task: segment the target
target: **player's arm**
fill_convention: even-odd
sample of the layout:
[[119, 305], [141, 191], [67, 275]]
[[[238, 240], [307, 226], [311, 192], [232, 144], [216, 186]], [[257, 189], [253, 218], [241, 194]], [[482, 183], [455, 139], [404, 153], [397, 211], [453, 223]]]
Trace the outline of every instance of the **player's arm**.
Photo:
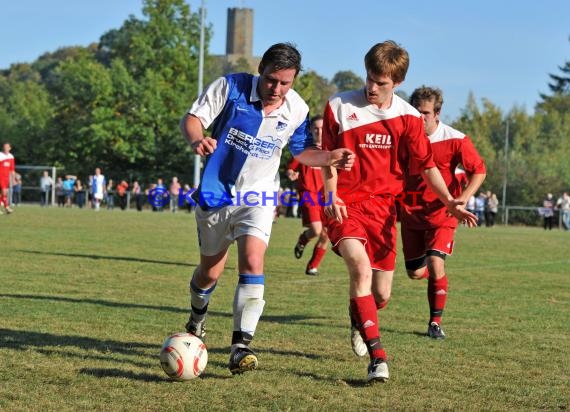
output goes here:
[[477, 192], [480, 187], [484, 181], [486, 177], [486, 173], [473, 173], [469, 178], [468, 183], [463, 190], [460, 196], [459, 195], [456, 199], [466, 204], [468, 199]]
[[355, 158], [355, 154], [350, 150], [346, 148], [341, 148], [330, 151], [317, 149], [318, 148], [307, 148], [294, 157], [300, 162], [308, 166], [315, 167], [321, 167], [330, 166], [335, 168], [349, 171], [354, 164]]
[[197, 155], [204, 156], [213, 153], [217, 146], [217, 141], [210, 137], [206, 137], [204, 134], [204, 128], [199, 118], [191, 114], [186, 113], [181, 121], [180, 126], [181, 131], [184, 137]]
[[460, 220], [466, 223], [469, 227], [473, 227], [477, 225], [477, 219], [475, 215], [469, 212], [464, 208], [465, 202], [461, 200], [456, 199], [451, 195], [443, 178], [437, 167], [424, 169], [422, 176], [428, 186], [446, 206], [450, 214], [451, 214]]
[[472, 142], [470, 138], [466, 136], [463, 140], [460, 149], [461, 162], [468, 177], [468, 181], [461, 194], [457, 199], [465, 202], [466, 203], [470, 197], [476, 193], [479, 189], [486, 177], [486, 168], [484, 162]]
[[337, 172], [336, 168], [329, 166], [321, 168], [322, 178], [323, 176], [325, 204], [323, 210], [326, 215], [333, 218], [342, 223], [343, 217], [348, 217], [346, 207], [343, 201], [337, 196]]

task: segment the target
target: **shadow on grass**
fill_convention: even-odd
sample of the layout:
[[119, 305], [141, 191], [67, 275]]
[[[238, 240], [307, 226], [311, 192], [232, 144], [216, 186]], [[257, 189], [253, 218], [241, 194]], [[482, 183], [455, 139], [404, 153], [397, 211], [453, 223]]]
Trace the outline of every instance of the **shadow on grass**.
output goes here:
[[[169, 306], [146, 305], [133, 303], [108, 301], [99, 299], [81, 298], [73, 298], [61, 296], [40, 295], [18, 294], [0, 294], [0, 298], [14, 298], [21, 299], [44, 300], [63, 302], [100, 305], [108, 307], [127, 308], [147, 309], [171, 312], [180, 313], [189, 313], [189, 309]], [[222, 314], [214, 314], [217, 316]]]
[[43, 348], [54, 347], [61, 349], [63, 347], [73, 347], [84, 350], [95, 350], [106, 353], [127, 355], [148, 356], [147, 349], [158, 349], [156, 344], [143, 343], [139, 342], [124, 342], [112, 340], [102, 340], [83, 336], [61, 335], [22, 330], [16, 330], [0, 328], [0, 348], [6, 348], [18, 350], [27, 350], [31, 348], [39, 350]]
[[93, 376], [99, 378], [111, 377], [112, 378], [124, 378], [132, 380], [148, 382], [159, 382], [170, 381], [174, 382], [165, 375], [160, 377], [158, 374], [142, 373], [137, 373], [130, 371], [123, 370], [114, 368], [109, 369], [101, 368], [84, 368], [79, 371], [80, 375], [81, 374]]
[[[0, 294], [0, 298], [28, 299], [33, 300], [45, 300], [50, 301], [98, 305], [115, 308], [146, 309], [154, 310], [177, 313], [189, 314], [189, 308], [183, 308], [168, 306], [148, 305], [135, 303], [111, 301], [99, 299], [85, 298], [75, 298], [62, 296], [42, 295], [20, 294]], [[326, 317], [318, 317], [307, 315], [263, 315], [261, 321], [282, 324], [294, 324], [306, 326], [327, 326]], [[208, 311], [208, 316], [215, 317], [231, 318], [233, 315], [229, 313], [213, 311]], [[306, 322], [314, 320], [324, 320], [326, 323], [312, 322]]]
[[[31, 250], [18, 250], [19, 252], [33, 254], [48, 255], [68, 257], [77, 258], [84, 258], [96, 260], [115, 260], [131, 262], [148, 263], [167, 265], [183, 266], [188, 267], [195, 267], [198, 265], [195, 263], [191, 263], [167, 261], [141, 258], [135, 257], [118, 256], [100, 255], [90, 254], [70, 253], [54, 252], [50, 252]], [[231, 269], [230, 267], [225, 269]]]

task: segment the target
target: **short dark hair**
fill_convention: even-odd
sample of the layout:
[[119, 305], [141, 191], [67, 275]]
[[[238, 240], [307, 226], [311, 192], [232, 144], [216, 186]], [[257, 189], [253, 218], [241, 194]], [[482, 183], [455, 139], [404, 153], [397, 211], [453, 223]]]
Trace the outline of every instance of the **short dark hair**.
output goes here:
[[441, 90], [437, 88], [422, 86], [414, 90], [410, 98], [410, 103], [413, 107], [417, 108], [422, 101], [434, 101], [434, 112], [440, 114], [443, 103], [443, 94]]
[[289, 43], [278, 43], [271, 46], [263, 55], [259, 65], [259, 69], [260, 75], [266, 68], [270, 68], [271, 71], [277, 71], [287, 69], [295, 69], [295, 77], [302, 70], [301, 61], [301, 54], [293, 44]]
[[323, 120], [323, 116], [319, 114], [315, 115], [310, 119], [310, 124], [312, 124], [316, 121], [321, 120]]

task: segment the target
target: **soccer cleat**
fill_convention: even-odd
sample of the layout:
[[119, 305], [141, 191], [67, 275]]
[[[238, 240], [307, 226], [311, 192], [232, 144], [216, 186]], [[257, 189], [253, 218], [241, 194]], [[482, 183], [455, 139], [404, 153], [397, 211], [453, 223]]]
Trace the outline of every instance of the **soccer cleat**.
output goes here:
[[198, 322], [194, 321], [190, 316], [190, 318], [186, 325], [185, 326], [186, 331], [202, 340], [204, 343], [206, 338], [205, 317], [202, 321]]
[[250, 349], [247, 347], [238, 347], [230, 353], [229, 367], [231, 374], [240, 374], [244, 372], [256, 369], [258, 365], [257, 355]]
[[445, 339], [445, 334], [439, 324], [435, 322], [431, 322], [428, 327], [427, 336], [434, 339]]
[[8, 214], [12, 213], [13, 211], [14, 210], [9, 207], [5, 207], [5, 212]]
[[351, 346], [353, 351], [356, 356], [362, 357], [368, 354], [368, 350], [366, 345], [357, 327], [351, 326]]
[[299, 259], [302, 257], [305, 246], [306, 245], [300, 244], [302, 243], [297, 242], [294, 249], [294, 254], [297, 259]]
[[318, 274], [318, 269], [316, 268], [307, 268], [305, 274], [308, 275], [313, 276], [317, 276]]
[[389, 373], [388, 366], [385, 360], [380, 358], [372, 359], [368, 367], [368, 373], [367, 380], [369, 383], [374, 382], [386, 382], [389, 378]]

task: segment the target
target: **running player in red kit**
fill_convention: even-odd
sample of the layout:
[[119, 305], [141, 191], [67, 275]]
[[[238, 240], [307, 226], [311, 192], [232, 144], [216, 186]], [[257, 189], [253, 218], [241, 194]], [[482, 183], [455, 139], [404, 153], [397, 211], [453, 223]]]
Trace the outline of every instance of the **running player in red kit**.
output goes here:
[[[452, 255], [455, 231], [458, 225], [458, 220], [447, 213], [447, 208], [429, 188], [419, 175], [407, 174], [405, 192], [422, 193], [413, 200], [408, 195], [404, 200], [404, 205], [401, 217], [401, 231], [406, 269], [410, 279], [422, 279], [428, 277], [427, 293], [430, 312], [427, 335], [435, 339], [444, 339], [445, 335], [441, 326], [441, 320], [446, 301], [448, 289], [448, 280], [445, 269], [445, 256]], [[485, 165], [469, 137], [464, 134], [441, 122], [439, 118], [443, 102], [441, 90], [425, 86], [415, 89], [409, 101], [421, 114], [431, 145], [434, 160], [451, 194], [465, 203], [479, 188], [486, 176]], [[461, 165], [467, 176], [467, 184], [463, 187], [464, 182], [457, 173], [457, 165]]]
[[417, 110], [395, 94], [394, 90], [404, 81], [409, 64], [408, 52], [391, 40], [373, 46], [366, 55], [364, 61], [367, 74], [365, 88], [339, 93], [330, 98], [325, 108], [323, 131], [323, 149], [350, 148], [357, 156], [351, 171], [336, 170], [330, 167], [322, 167], [325, 187], [327, 227], [334, 251], [344, 259], [349, 273], [350, 314], [353, 325], [352, 336], [353, 350], [359, 343], [370, 354], [367, 381], [386, 381], [389, 377], [386, 353], [381, 343], [377, 311], [386, 305], [390, 296], [396, 256], [396, 218], [395, 201], [404, 189], [404, 170], [409, 169], [414, 175], [421, 175], [446, 206], [450, 213], [472, 225], [475, 223], [475, 216], [464, 209], [462, 205], [451, 196], [432, 158], [429, 141], [426, 137], [422, 120]]
[[[301, 258], [304, 250], [309, 241], [318, 237], [311, 258], [307, 264], [305, 274], [314, 276], [318, 275], [318, 269], [321, 261], [326, 253], [329, 241], [326, 231], [323, 227], [322, 207], [324, 200], [322, 196], [323, 184], [322, 175], [320, 167], [312, 167], [301, 164], [297, 159], [293, 158], [290, 162], [287, 169], [287, 174], [290, 180], [296, 181], [299, 194], [302, 222], [303, 226], [307, 228], [300, 235], [294, 249], [294, 254], [297, 259]], [[320, 115], [316, 115], [311, 120], [310, 128], [315, 146], [320, 149], [322, 144], [322, 137], [323, 117]]]
[[9, 214], [13, 211], [10, 207], [8, 196], [11, 181], [13, 181], [15, 170], [15, 159], [11, 152], [11, 147], [9, 143], [3, 143], [3, 152], [0, 152], [0, 213], [4, 213], [4, 211]]

